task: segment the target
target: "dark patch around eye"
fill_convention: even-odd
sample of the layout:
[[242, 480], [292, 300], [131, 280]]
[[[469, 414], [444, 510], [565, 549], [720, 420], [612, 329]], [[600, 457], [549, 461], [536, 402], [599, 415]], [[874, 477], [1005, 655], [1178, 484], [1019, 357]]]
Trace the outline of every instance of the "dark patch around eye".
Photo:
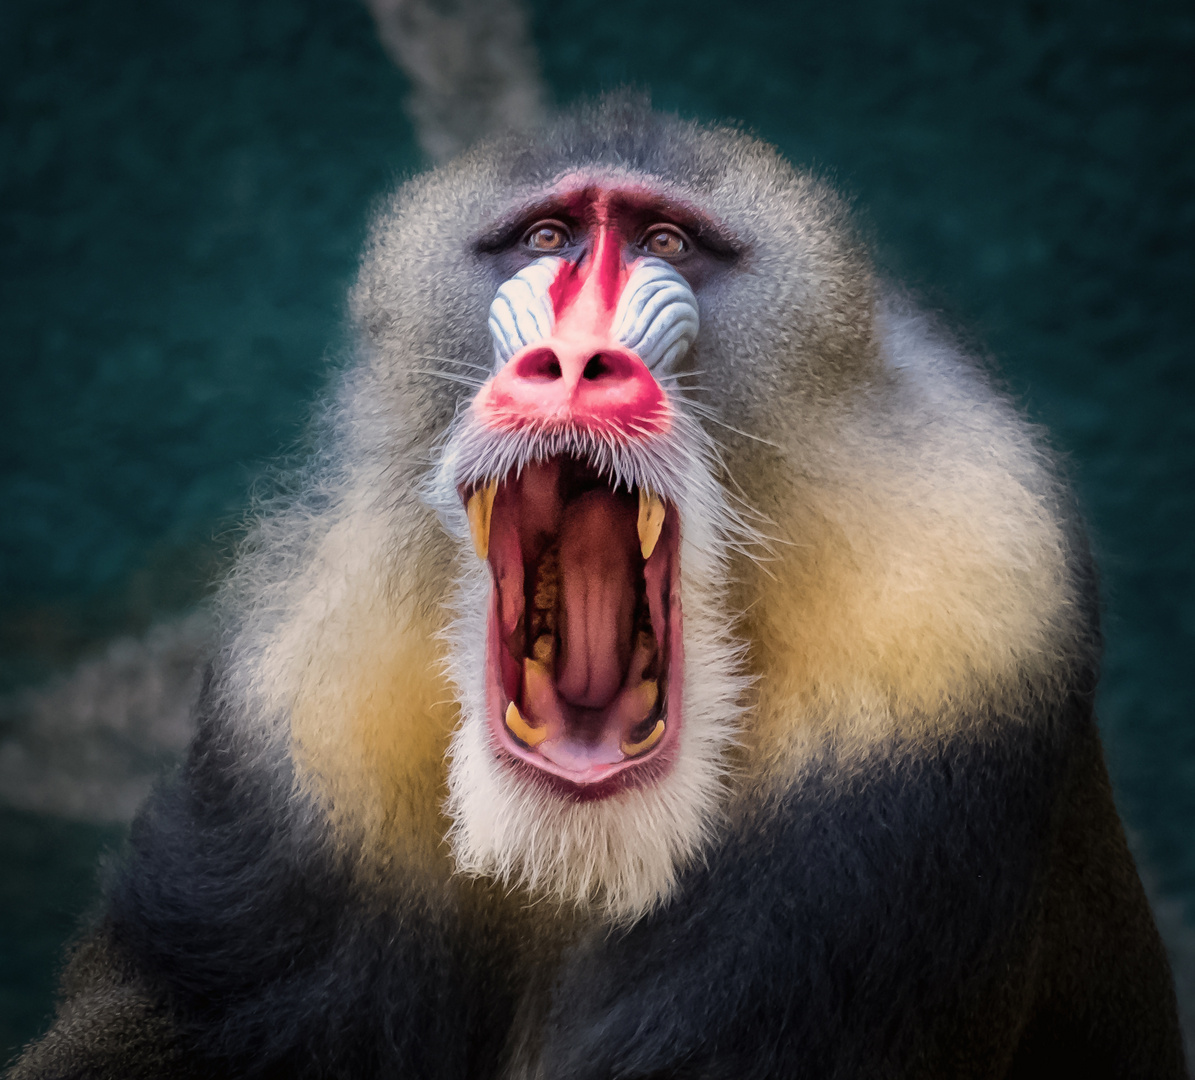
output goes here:
[[541, 202], [497, 223], [476, 238], [473, 245], [474, 250], [480, 253], [496, 255], [518, 251], [535, 251], [526, 242], [529, 234], [542, 224], [550, 222], [563, 228], [569, 239], [564, 247], [570, 246], [574, 241], [579, 223], [557, 200]]

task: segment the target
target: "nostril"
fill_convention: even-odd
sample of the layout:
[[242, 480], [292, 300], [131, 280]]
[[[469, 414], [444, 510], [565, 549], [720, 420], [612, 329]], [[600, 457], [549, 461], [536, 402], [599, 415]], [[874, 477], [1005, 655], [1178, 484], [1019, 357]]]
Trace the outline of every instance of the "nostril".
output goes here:
[[515, 372], [518, 378], [527, 379], [557, 380], [562, 377], [562, 370], [559, 358], [553, 350], [548, 348], [540, 348], [529, 352], [517, 361]]
[[587, 380], [596, 380], [605, 375], [610, 373], [610, 366], [607, 362], [603, 354], [597, 354], [589, 359], [582, 373], [582, 377]]

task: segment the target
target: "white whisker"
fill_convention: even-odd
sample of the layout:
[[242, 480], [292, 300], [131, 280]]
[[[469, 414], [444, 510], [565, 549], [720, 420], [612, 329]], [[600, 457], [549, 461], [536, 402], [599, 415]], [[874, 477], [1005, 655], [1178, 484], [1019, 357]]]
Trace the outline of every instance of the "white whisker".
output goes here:
[[438, 371], [431, 369], [407, 369], [408, 373], [433, 377], [477, 389], [485, 384], [481, 381], [455, 373]]
[[489, 366], [455, 358], [430, 355], [416, 354], [413, 358], [420, 360], [441, 363], [455, 364], [459, 366], [469, 367], [484, 373], [488, 377], [491, 372], [491, 368]]

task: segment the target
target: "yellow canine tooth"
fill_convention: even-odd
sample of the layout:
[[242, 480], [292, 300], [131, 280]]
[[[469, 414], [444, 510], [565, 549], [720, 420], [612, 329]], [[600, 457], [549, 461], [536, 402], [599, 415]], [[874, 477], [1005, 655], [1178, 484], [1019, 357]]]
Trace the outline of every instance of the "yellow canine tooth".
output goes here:
[[[656, 680], [644, 679], [634, 690], [624, 691], [624, 701], [629, 697], [628, 706], [634, 710], [630, 715], [639, 717], [636, 723], [642, 723], [656, 706], [659, 695], [659, 688]], [[633, 742], [625, 740], [620, 742], [620, 748], [625, 755], [634, 756], [645, 752], [657, 744], [664, 733], [665, 723], [661, 717], [646, 737], [638, 742]]]
[[654, 550], [659, 538], [665, 518], [665, 506], [659, 496], [640, 486], [639, 493], [638, 533], [641, 544], [641, 550], [644, 560], [648, 559]]
[[636, 742], [620, 741], [620, 748], [624, 755], [630, 757], [642, 754], [654, 747], [664, 735], [665, 729], [665, 722], [661, 716], [657, 721], [650, 733], [643, 740]]
[[546, 738], [548, 733], [546, 728], [532, 728], [523, 718], [514, 702], [509, 702], [505, 716], [505, 725], [520, 741], [533, 748], [537, 746]]
[[492, 481], [486, 486], [475, 491], [469, 498], [466, 508], [474, 549], [478, 559], [485, 561], [488, 557], [488, 553], [492, 510], [497, 488], [497, 481]]

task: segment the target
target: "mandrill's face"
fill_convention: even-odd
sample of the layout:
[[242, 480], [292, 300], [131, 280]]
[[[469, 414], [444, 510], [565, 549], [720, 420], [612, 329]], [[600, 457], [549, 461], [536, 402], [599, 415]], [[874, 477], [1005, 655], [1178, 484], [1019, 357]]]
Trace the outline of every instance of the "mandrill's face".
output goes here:
[[[459, 857], [467, 866], [478, 846], [467, 839], [494, 831], [494, 806], [510, 804], [519, 832], [554, 817], [556, 834], [527, 842], [560, 849], [570, 828], [578, 846], [639, 847], [641, 837], [612, 838], [601, 824], [604, 805], [621, 804], [613, 831], [656, 830], [661, 868], [694, 846], [713, 805], [722, 748], [733, 735], [739, 686], [728, 625], [701, 627], [703, 609], [721, 606], [719, 566], [730, 522], [720, 486], [713, 478], [711, 444], [678, 393], [701, 331], [697, 289], [733, 269], [737, 255], [713, 221], [643, 185], [573, 175], [494, 228], [477, 252], [501, 281], [489, 311], [493, 369], [459, 416], [440, 465], [437, 488], [453, 492], [465, 508], [473, 552], [488, 568], [486, 588], [465, 588], [453, 668], [467, 712], [454, 750], [453, 801]], [[531, 858], [530, 848], [508, 835], [494, 843], [497, 858], [475, 860], [490, 870]], [[628, 816], [626, 802], [639, 800], [639, 817]], [[704, 705], [696, 714], [685, 705], [691, 698]], [[667, 891], [657, 879], [648, 892]]]

